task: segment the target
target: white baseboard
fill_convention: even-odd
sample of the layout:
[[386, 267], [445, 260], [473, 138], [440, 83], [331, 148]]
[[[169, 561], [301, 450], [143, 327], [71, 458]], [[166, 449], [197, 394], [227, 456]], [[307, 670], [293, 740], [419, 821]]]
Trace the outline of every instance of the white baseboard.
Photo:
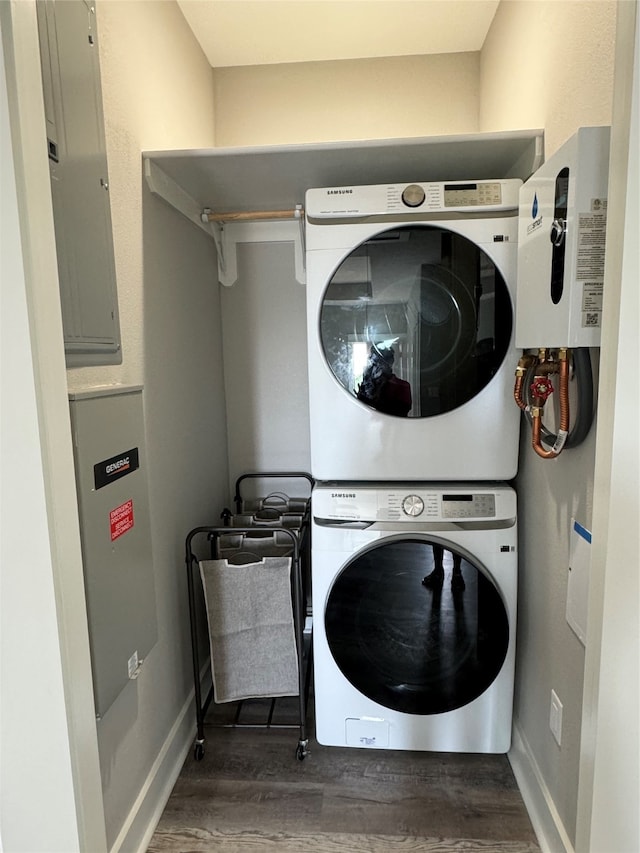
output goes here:
[[[145, 853], [188, 754], [193, 748], [196, 730], [195, 703], [194, 690], [192, 690], [184, 704], [165, 741], [109, 853]], [[203, 702], [211, 683], [210, 674], [202, 688]]]
[[512, 744], [508, 757], [540, 846], [542, 853], [575, 853], [572, 843], [565, 829], [529, 744], [516, 723], [514, 722]]

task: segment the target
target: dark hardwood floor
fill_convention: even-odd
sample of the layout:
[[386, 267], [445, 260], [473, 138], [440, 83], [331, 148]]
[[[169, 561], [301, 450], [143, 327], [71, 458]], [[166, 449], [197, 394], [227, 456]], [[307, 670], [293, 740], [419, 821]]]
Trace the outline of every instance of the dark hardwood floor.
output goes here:
[[[503, 853], [532, 853], [539, 848], [506, 756], [354, 749], [319, 746], [313, 737], [313, 722], [311, 713], [309, 753], [304, 761], [296, 760], [297, 728], [223, 728], [207, 725], [205, 757], [197, 763], [190, 753], [148, 848], [151, 853], [185, 853], [267, 851], [275, 853], [393, 853], [475, 851]], [[295, 700], [279, 700], [277, 714], [295, 713]], [[221, 720], [218, 708], [208, 717]]]

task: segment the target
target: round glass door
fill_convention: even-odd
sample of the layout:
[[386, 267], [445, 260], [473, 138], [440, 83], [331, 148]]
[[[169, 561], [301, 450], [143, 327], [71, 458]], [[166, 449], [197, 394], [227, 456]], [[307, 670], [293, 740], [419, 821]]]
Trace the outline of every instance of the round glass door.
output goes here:
[[513, 315], [510, 296], [502, 275], [485, 252], [467, 238], [443, 228], [420, 225], [387, 230], [360, 245], [338, 266], [324, 293], [320, 314], [320, 336], [324, 355], [337, 381], [352, 395], [374, 410], [400, 417], [427, 417], [446, 413], [469, 401], [489, 383], [505, 359], [511, 336]]
[[358, 691], [384, 707], [411, 714], [428, 715], [450, 711], [470, 703], [488, 688], [500, 672], [508, 650], [509, 630], [507, 613], [499, 592], [483, 571], [456, 552], [429, 541], [404, 539], [380, 545], [354, 558], [338, 576], [329, 594], [325, 614], [325, 626], [328, 645], [341, 672]]

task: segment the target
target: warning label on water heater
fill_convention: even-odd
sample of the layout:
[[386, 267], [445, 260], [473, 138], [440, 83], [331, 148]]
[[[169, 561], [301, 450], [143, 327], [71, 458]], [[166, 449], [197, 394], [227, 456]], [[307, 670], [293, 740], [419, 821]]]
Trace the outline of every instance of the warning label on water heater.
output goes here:
[[133, 502], [131, 499], [110, 511], [110, 533], [112, 542], [133, 528], [134, 524]]
[[606, 217], [607, 199], [593, 199], [590, 213], [583, 213], [578, 216], [578, 229], [576, 271], [576, 283], [582, 283], [582, 328], [600, 327], [601, 323], [605, 258], [606, 232]]

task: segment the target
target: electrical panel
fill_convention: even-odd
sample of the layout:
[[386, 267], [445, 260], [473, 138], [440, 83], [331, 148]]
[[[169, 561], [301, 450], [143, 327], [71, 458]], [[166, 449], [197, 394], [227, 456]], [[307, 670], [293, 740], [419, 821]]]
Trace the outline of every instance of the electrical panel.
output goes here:
[[68, 367], [118, 363], [122, 361], [104, 128], [95, 5], [84, 0], [38, 0], [36, 5], [40, 46], [47, 139], [65, 347]]
[[580, 128], [520, 189], [516, 325], [515, 341], [517, 348], [528, 349], [544, 347], [595, 347], [600, 343], [605, 255], [610, 127]]
[[109, 386], [71, 394], [70, 403], [77, 487], [95, 702], [98, 717], [105, 713], [131, 679], [135, 679], [144, 659], [157, 641], [157, 621], [145, 449], [145, 436], [141, 387], [135, 386]]

